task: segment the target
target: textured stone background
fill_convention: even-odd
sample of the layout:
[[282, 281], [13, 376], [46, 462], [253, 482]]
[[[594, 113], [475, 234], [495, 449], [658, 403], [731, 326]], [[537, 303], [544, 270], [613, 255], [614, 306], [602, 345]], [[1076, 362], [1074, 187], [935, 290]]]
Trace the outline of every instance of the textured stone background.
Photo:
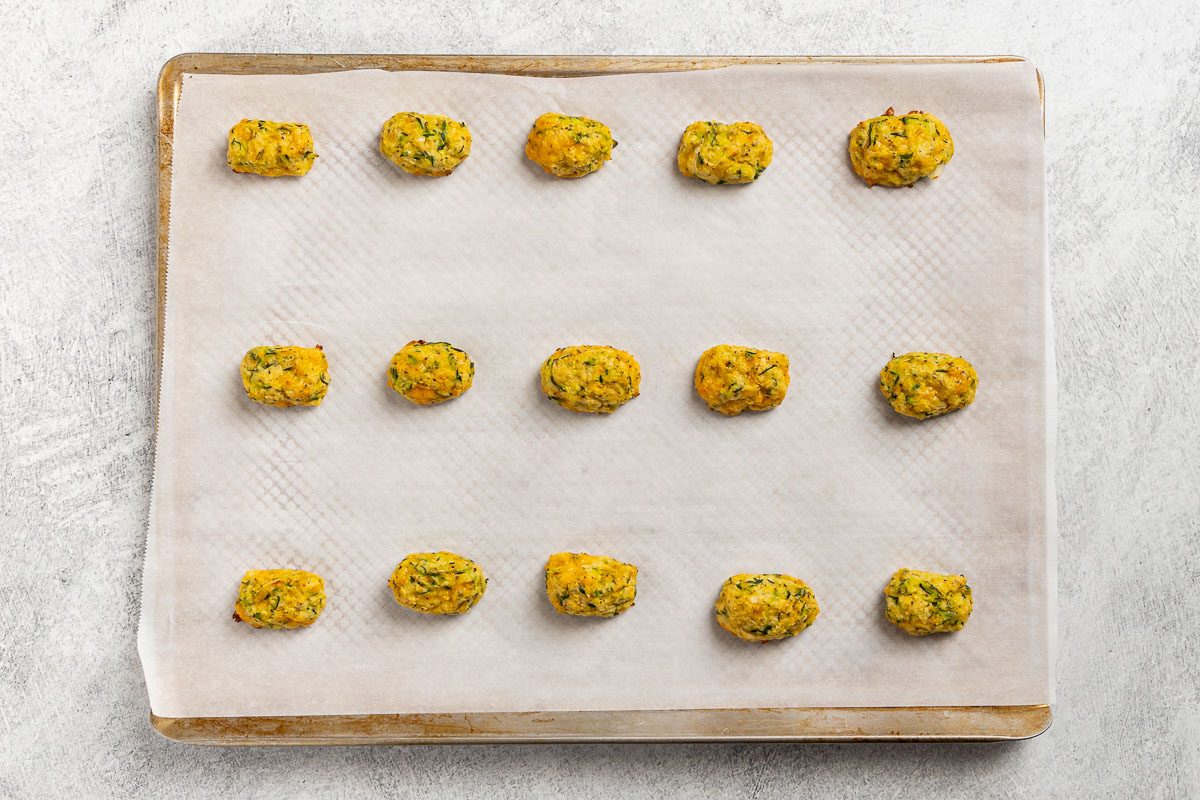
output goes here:
[[[252, 797], [301, 796], [608, 797], [1190, 797], [1200, 796], [1200, 477], [1197, 337], [1200, 284], [1200, 6], [1193, 0], [1150, 2], [927, 2], [920, 7], [845, 0], [711, 2], [451, 3], [184, 3], [120, 1], [105, 3], [0, 3], [0, 153], [0, 508], [0, 797]], [[870, 746], [593, 746], [216, 750], [177, 746], [153, 734], [134, 642], [150, 470], [154, 288], [154, 85], [158, 69], [171, 55], [190, 50], [235, 51], [713, 54], [1017, 53], [1040, 65], [1048, 85], [1050, 237], [1059, 371], [1059, 621], [1057, 722], [1039, 739], [1014, 745]]]

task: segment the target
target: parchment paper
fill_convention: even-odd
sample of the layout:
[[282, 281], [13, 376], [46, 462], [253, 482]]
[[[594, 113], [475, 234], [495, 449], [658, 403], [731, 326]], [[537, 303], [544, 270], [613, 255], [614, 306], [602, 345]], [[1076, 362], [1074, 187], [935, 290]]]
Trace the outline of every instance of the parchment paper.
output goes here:
[[[1042, 128], [1033, 66], [1016, 64], [751, 67], [676, 74], [564, 79], [370, 71], [308, 76], [185, 76], [175, 131], [165, 343], [155, 477], [139, 644], [153, 710], [162, 716], [1040, 703], [1050, 700], [1051, 540], [1047, 493], [1049, 423]], [[958, 151], [940, 180], [904, 190], [866, 189], [851, 172], [845, 150], [850, 128], [889, 107], [937, 112], [953, 133]], [[725, 577], [744, 571], [790, 572], [812, 583], [822, 609], [815, 626], [795, 639], [761, 646], [737, 641], [715, 626], [711, 605]], [[607, 343], [633, 352], [643, 367], [642, 395], [610, 417], [570, 414], [539, 394], [537, 367], [558, 345]], [[697, 355], [723, 341], [789, 353], [792, 387], [780, 409], [728, 419], [706, 410], [690, 386]], [[967, 411], [920, 423], [897, 417], [877, 393], [877, 372], [894, 352], [943, 351], [967, 356], [980, 372], [979, 400]], [[541, 588], [545, 556], [560, 549], [609, 554], [640, 566], [637, 607], [612, 621], [555, 616]], [[714, 187], [680, 177], [673, 162], [680, 131], [694, 119], [757, 120], [775, 141], [775, 161], [755, 185]], [[483, 602], [463, 618], [423, 618], [394, 604], [385, 580], [406, 552], [451, 549], [478, 560], [491, 580]], [[959, 635], [911, 639], [884, 621], [882, 587], [901, 565], [967, 574], [975, 594], [975, 614]], [[251, 345], [322, 343], [331, 361], [332, 389], [320, 409], [272, 409], [247, 401], [236, 368]], [[283, 565], [312, 569], [326, 578], [330, 603], [316, 626], [299, 632], [255, 631], [230, 619], [242, 571]], [[471, 157], [448, 179], [403, 175], [377, 153], [379, 125], [399, 109], [442, 113], [468, 122], [475, 138]], [[612, 162], [583, 181], [551, 180], [522, 156], [531, 120], [550, 109], [606, 121], [619, 142]], [[309, 122], [320, 158], [305, 179], [268, 179], [231, 173], [224, 164], [225, 134], [242, 116]], [[453, 341], [477, 362], [474, 389], [439, 408], [412, 408], [383, 379], [391, 354], [412, 338]]]

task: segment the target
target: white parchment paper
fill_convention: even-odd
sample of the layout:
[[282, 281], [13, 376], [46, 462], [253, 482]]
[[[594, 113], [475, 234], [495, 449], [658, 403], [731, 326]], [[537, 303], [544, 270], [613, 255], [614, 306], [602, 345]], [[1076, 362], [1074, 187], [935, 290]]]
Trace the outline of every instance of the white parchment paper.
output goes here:
[[[161, 716], [1038, 703], [1050, 700], [1051, 540], [1047, 495], [1049, 417], [1042, 128], [1034, 67], [1015, 64], [751, 67], [676, 74], [564, 79], [370, 71], [308, 76], [185, 76], [175, 129], [167, 304], [157, 455], [139, 643], [153, 710]], [[849, 129], [888, 107], [937, 112], [955, 136], [957, 153], [939, 181], [904, 190], [868, 189], [851, 173], [845, 151]], [[769, 646], [740, 643], [715, 626], [711, 605], [726, 576], [743, 571], [791, 572], [811, 583], [823, 609], [813, 629]], [[607, 343], [633, 352], [643, 367], [642, 395], [610, 417], [570, 414], [537, 391], [538, 365], [558, 345]], [[780, 409], [728, 419], [708, 411], [691, 390], [692, 369], [701, 351], [722, 341], [789, 353], [793, 386]], [[978, 401], [964, 412], [920, 423], [897, 417], [877, 394], [877, 372], [894, 352], [945, 351], [969, 357], [981, 374]], [[555, 616], [541, 589], [545, 556], [561, 549], [609, 554], [640, 566], [637, 607], [612, 621]], [[755, 185], [714, 187], [680, 177], [673, 162], [678, 135], [693, 119], [757, 120], [775, 141], [775, 161]], [[482, 604], [461, 618], [423, 618], [394, 604], [385, 579], [406, 552], [449, 549], [477, 559], [491, 579]], [[975, 613], [961, 634], [912, 640], [884, 621], [881, 588], [901, 565], [967, 574], [975, 594]], [[329, 607], [315, 627], [295, 632], [255, 631], [230, 619], [239, 579], [248, 567], [310, 568], [326, 577]], [[333, 384], [320, 409], [270, 409], [245, 400], [236, 369], [246, 348], [271, 343], [325, 346]], [[473, 155], [450, 178], [431, 180], [401, 174], [377, 153], [379, 125], [399, 109], [446, 114], [469, 123]], [[620, 143], [611, 162], [583, 181], [554, 181], [525, 160], [521, 147], [531, 120], [550, 109], [606, 121]], [[225, 134], [243, 116], [310, 123], [320, 159], [302, 180], [232, 174], [224, 164]], [[385, 385], [389, 356], [411, 338], [453, 341], [477, 362], [474, 389], [439, 408], [413, 408]]]

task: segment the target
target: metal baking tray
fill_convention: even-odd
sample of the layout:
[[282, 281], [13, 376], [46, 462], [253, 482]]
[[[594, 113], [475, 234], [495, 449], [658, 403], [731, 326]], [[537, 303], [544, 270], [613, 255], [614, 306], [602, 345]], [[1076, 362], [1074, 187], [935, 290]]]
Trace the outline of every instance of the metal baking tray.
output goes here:
[[[1044, 732], [1052, 722], [1050, 705], [1009, 706], [748, 708], [687, 710], [394, 714], [169, 718], [150, 713], [152, 726], [167, 738], [186, 743], [224, 745], [276, 745], [551, 742], [621, 741], [640, 742], [673, 741], [808, 742], [831, 741], [998, 741], [1026, 739]], [[511, 56], [244, 54], [195, 53], [176, 56], [164, 65], [158, 81], [158, 364], [161, 369], [165, 301], [174, 124], [185, 73], [245, 75], [317, 73], [360, 69], [450, 71], [556, 77], [711, 69], [734, 65], [882, 64], [969, 64], [1023, 61], [1010, 56], [822, 57], [818, 56], [756, 57]], [[1038, 72], [1038, 88], [1044, 112], [1044, 88]]]

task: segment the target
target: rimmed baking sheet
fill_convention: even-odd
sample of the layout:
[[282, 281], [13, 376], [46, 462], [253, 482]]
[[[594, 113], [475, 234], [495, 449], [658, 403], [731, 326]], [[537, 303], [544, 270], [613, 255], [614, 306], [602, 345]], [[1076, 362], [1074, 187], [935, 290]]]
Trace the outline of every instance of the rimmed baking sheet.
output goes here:
[[[714, 71], [563, 79], [383, 71], [398, 65], [331, 75], [226, 76], [213, 55], [169, 71], [167, 285], [157, 461], [140, 644], [155, 714], [170, 719], [371, 715], [571, 715], [689, 710], [1043, 706], [1050, 701], [1049, 422], [1040, 82], [1027, 62], [758, 64]], [[894, 104], [940, 110], [959, 147], [943, 181], [896, 193], [862, 188], [844, 163], [845, 124]], [[763, 648], [740, 646], [711, 625], [710, 601], [724, 575], [741, 570], [790, 571], [812, 582], [824, 606], [819, 624], [794, 641]], [[554, 346], [593, 340], [633, 350], [646, 371], [643, 396], [609, 419], [571, 417], [536, 394], [535, 367]], [[793, 388], [786, 405], [768, 415], [727, 420], [708, 413], [689, 393], [690, 368], [701, 349], [722, 340], [783, 349], [793, 357]], [[890, 352], [932, 348], [968, 354], [981, 370], [980, 401], [966, 413], [918, 425], [899, 420], [873, 395], [871, 376]], [[537, 589], [544, 555], [560, 548], [610, 552], [642, 567], [638, 607], [600, 626], [553, 617]], [[443, 546], [479, 559], [493, 580], [484, 603], [462, 620], [415, 620], [391, 604], [382, 580], [404, 552]], [[880, 621], [879, 591], [891, 570], [906, 564], [968, 573], [978, 601], [971, 625], [956, 637], [910, 641]], [[776, 140], [776, 162], [754, 187], [707, 187], [674, 174], [672, 144], [689, 120], [755, 118]], [[240, 571], [266, 564], [314, 567], [330, 581], [330, 608], [318, 627], [296, 634], [257, 633], [225, 622]], [[255, 342], [324, 343], [335, 381], [325, 407], [298, 413], [248, 407], [229, 367]], [[477, 142], [470, 161], [445, 182], [398, 175], [373, 149], [379, 121], [401, 107], [443, 111], [471, 123]], [[621, 142], [613, 162], [587, 181], [557, 183], [540, 176], [519, 155], [528, 118], [552, 107], [604, 118]], [[438, 409], [407, 409], [382, 384], [383, 365], [400, 343], [413, 338], [447, 338], [470, 350], [479, 366], [476, 387], [460, 401]], [[322, 159], [303, 181], [263, 181], [225, 171], [223, 130], [243, 115], [310, 121]], [[294, 66], [329, 70], [348, 58], [328, 56]], [[286, 72], [278, 59], [256, 59], [263, 72]], [[605, 71], [578, 59], [566, 74]], [[553, 65], [529, 60], [524, 68], [544, 75]]]

